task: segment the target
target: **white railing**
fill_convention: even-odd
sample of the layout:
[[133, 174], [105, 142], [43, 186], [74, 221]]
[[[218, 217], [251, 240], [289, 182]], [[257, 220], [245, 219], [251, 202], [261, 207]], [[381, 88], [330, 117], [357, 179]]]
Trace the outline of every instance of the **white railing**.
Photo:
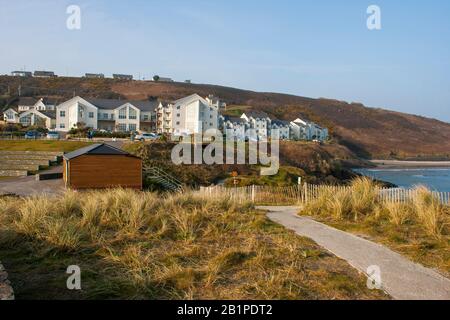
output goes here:
[[[213, 197], [222, 196], [228, 196], [232, 199], [238, 202], [251, 202], [261, 204], [284, 204], [288, 205], [305, 203], [315, 199], [325, 192], [335, 193], [346, 190], [350, 190], [349, 186], [337, 186], [315, 185], [305, 183], [303, 185], [284, 187], [260, 186], [233, 187], [229, 188], [222, 186], [201, 187], [199, 192], [201, 195]], [[378, 188], [378, 192], [379, 200], [383, 202], [392, 202], [396, 203], [405, 202], [417, 196], [417, 189], [389, 188]], [[439, 200], [443, 204], [450, 205], [450, 192], [442, 192], [432, 191], [431, 193], [434, 198]]]

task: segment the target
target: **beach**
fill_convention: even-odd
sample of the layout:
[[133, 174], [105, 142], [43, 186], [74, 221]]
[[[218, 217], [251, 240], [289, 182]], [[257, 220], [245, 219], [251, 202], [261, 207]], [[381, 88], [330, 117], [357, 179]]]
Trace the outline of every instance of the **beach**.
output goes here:
[[371, 160], [370, 162], [380, 169], [413, 169], [434, 168], [450, 168], [450, 161], [411, 161], [389, 160]]

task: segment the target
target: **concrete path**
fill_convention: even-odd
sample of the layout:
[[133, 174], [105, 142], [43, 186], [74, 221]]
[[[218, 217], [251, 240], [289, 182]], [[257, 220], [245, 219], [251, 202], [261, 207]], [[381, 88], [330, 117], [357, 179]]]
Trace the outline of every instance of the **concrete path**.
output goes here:
[[[23, 196], [40, 195], [45, 194], [52, 195], [64, 192], [64, 184], [62, 179], [42, 181], [36, 181], [34, 176], [25, 176], [23, 177], [13, 177], [5, 179], [0, 180], [0, 195], [12, 195]], [[56, 166], [41, 172], [42, 173], [49, 173], [62, 172], [62, 166]]]
[[415, 263], [383, 246], [322, 224], [310, 218], [297, 216], [300, 208], [296, 207], [257, 207], [259, 209], [268, 211], [268, 217], [273, 221], [280, 224], [302, 236], [310, 238], [321, 246], [340, 258], [345, 260], [356, 269], [366, 274], [369, 266], [376, 266], [380, 267], [382, 288], [395, 299], [404, 300], [450, 300], [450, 280], [444, 277], [435, 271]]

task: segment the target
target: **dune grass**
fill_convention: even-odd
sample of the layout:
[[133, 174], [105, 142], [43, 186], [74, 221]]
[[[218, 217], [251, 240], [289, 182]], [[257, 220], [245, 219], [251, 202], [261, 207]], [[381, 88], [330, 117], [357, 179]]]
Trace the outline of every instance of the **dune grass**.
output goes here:
[[[266, 299], [387, 299], [383, 292], [367, 290], [365, 278], [343, 261], [327, 253], [311, 241], [300, 237], [269, 221], [263, 213], [255, 211], [250, 204], [236, 205], [226, 198], [208, 199], [192, 194], [165, 196], [119, 189], [81, 193], [69, 192], [60, 197], [0, 198], [0, 256], [8, 271], [18, 299]], [[79, 265], [82, 272], [82, 291], [70, 291], [66, 289], [66, 268], [70, 265]]]
[[312, 215], [318, 220], [324, 222], [342, 230], [349, 231], [382, 243], [424, 265], [436, 268], [450, 276], [450, 207], [442, 204], [427, 187], [419, 186], [414, 190], [414, 198], [399, 203], [381, 202], [377, 195], [379, 188], [373, 181], [367, 178], [357, 178], [348, 188], [335, 192], [328, 190], [322, 191], [316, 199], [308, 203], [302, 210], [301, 215]]

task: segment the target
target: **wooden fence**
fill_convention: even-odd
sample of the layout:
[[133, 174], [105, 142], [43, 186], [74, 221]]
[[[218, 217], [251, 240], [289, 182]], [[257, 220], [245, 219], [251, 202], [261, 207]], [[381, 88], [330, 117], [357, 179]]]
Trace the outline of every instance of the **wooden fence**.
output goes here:
[[[350, 191], [350, 187], [346, 186], [331, 186], [321, 185], [303, 184], [303, 185], [284, 187], [260, 186], [233, 187], [227, 188], [222, 186], [202, 187], [199, 192], [202, 195], [212, 197], [223, 196], [227, 196], [239, 203], [250, 202], [267, 205], [289, 205], [302, 204], [315, 199], [325, 192], [328, 194], [334, 194], [341, 191]], [[379, 202], [390, 202], [399, 203], [408, 201], [417, 196], [417, 189], [389, 188], [377, 188]], [[440, 192], [432, 191], [432, 196], [443, 204], [450, 205], [450, 192]]]

